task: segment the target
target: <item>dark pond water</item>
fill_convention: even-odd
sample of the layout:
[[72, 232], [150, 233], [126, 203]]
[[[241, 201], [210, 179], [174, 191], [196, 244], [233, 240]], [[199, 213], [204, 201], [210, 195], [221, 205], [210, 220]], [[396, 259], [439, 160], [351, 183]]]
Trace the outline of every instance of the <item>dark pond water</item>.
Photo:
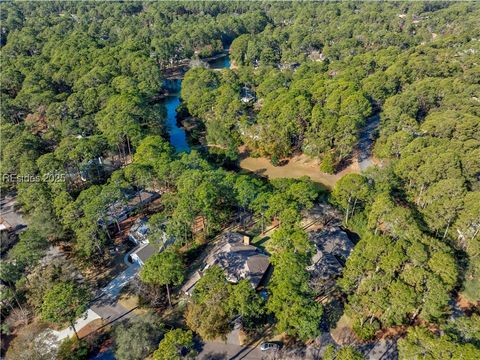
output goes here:
[[185, 130], [177, 124], [177, 114], [176, 110], [180, 104], [180, 95], [172, 95], [167, 97], [164, 101], [167, 113], [167, 129], [170, 138], [170, 142], [175, 149], [176, 153], [183, 152], [190, 152], [190, 147], [188, 144]]
[[228, 55], [223, 57], [222, 57], [209, 63], [210, 67], [210, 68], [215, 69], [230, 68], [230, 59]]
[[[190, 152], [190, 147], [188, 143], [185, 130], [177, 124], [177, 109], [181, 102], [180, 100], [181, 80], [168, 80], [164, 85], [172, 94], [168, 96], [163, 100], [167, 113], [167, 120], [166, 122], [171, 144], [177, 153], [184, 152]], [[210, 67], [213, 69], [230, 68], [230, 60], [228, 55], [218, 59], [209, 63]]]

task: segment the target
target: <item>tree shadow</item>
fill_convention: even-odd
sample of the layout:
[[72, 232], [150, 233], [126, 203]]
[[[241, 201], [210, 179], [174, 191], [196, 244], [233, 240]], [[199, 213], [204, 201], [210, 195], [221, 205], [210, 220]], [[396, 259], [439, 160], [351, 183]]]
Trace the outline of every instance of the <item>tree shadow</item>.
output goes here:
[[198, 357], [198, 359], [205, 360], [225, 360], [229, 358], [227, 353], [225, 352], [210, 352], [203, 355], [201, 356], [203, 357]]

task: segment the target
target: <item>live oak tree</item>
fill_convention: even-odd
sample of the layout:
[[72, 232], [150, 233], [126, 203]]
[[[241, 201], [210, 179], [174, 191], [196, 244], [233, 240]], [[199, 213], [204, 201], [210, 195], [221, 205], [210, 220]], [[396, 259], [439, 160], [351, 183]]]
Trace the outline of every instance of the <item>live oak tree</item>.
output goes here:
[[250, 211], [254, 210], [254, 204], [256, 200], [261, 194], [267, 190], [267, 186], [259, 179], [253, 178], [245, 175], [241, 175], [236, 178], [234, 185], [234, 188], [236, 197], [236, 201], [243, 211], [250, 210]]
[[225, 337], [229, 329], [229, 320], [230, 318], [228, 308], [229, 291], [223, 270], [217, 266], [212, 266], [205, 272], [203, 277], [199, 280], [195, 286], [191, 301], [188, 305], [185, 315], [186, 322], [188, 326], [206, 340], [214, 339], [218, 337]]
[[196, 284], [193, 293], [191, 301], [188, 305], [185, 315], [186, 322], [189, 327], [200, 335], [203, 339], [208, 340], [226, 336], [231, 326], [231, 321], [239, 315], [245, 328], [255, 328], [265, 312], [263, 300], [255, 291], [248, 280], [241, 280], [236, 284], [227, 283], [223, 270], [218, 266], [212, 266], [206, 270], [203, 276]]
[[231, 315], [233, 317], [238, 315], [241, 316], [243, 326], [248, 329], [250, 328], [254, 328], [260, 321], [265, 312], [264, 301], [260, 295], [256, 291], [248, 280], [244, 279], [229, 287], [230, 292], [228, 300], [228, 308]]
[[267, 303], [267, 309], [275, 315], [276, 323], [276, 327], [279, 332], [285, 332], [290, 335], [305, 340], [312, 339], [319, 335], [320, 331], [319, 326], [322, 315], [322, 306], [318, 303], [314, 301], [312, 293], [308, 286], [308, 275], [305, 268], [307, 266], [306, 257], [288, 250], [280, 252], [272, 257], [272, 262], [274, 266], [274, 270], [271, 281], [270, 290], [271, 294]]
[[191, 331], [185, 331], [181, 329], [174, 329], [166, 332], [164, 338], [160, 342], [157, 350], [153, 354], [153, 360], [179, 360], [192, 357], [195, 355], [195, 351], [193, 349], [194, 343], [193, 339], [193, 335]]
[[172, 251], [166, 250], [156, 254], [147, 260], [140, 273], [141, 280], [145, 283], [160, 286], [166, 286], [168, 299], [170, 306], [172, 306], [170, 290], [170, 286], [180, 285], [184, 279], [184, 265], [181, 256]]
[[269, 193], [266, 200], [262, 198], [263, 203], [266, 201], [264, 215], [272, 219], [286, 220], [291, 224], [295, 224], [302, 211], [310, 209], [319, 195], [318, 187], [307, 177], [303, 177], [299, 179], [276, 179], [271, 181], [273, 188], [273, 192]]
[[134, 317], [125, 322], [118, 324], [113, 331], [114, 349], [115, 358], [122, 360], [128, 360], [141, 359], [147, 357], [156, 347], [164, 331], [163, 325], [159, 317], [150, 312], [144, 315]]
[[190, 237], [193, 225], [195, 220], [201, 220], [204, 233], [208, 236], [214, 232], [219, 230], [226, 222], [232, 213], [234, 205], [234, 193], [232, 190], [234, 178], [223, 170], [203, 170], [194, 165], [192, 169], [187, 168], [179, 176], [176, 182], [176, 194], [173, 205], [172, 222], [167, 225], [167, 234], [174, 236], [180, 242], [186, 243]]
[[271, 294], [267, 302], [267, 308], [275, 317], [277, 330], [299, 338], [304, 341], [316, 337], [320, 332], [319, 325], [323, 310], [321, 305], [314, 300], [314, 294], [308, 285], [309, 275], [306, 269], [313, 249], [304, 230], [299, 227], [298, 223], [288, 224], [283, 223], [274, 233], [268, 244], [268, 248], [272, 253], [271, 259], [274, 269], [269, 288]]
[[87, 290], [71, 281], [69, 282], [59, 283], [46, 292], [41, 310], [42, 319], [57, 324], [69, 323], [78, 338], [74, 323], [86, 310], [89, 299], [89, 295]]
[[313, 248], [313, 244], [309, 241], [307, 233], [297, 225], [288, 226], [283, 223], [272, 235], [267, 244], [267, 249], [272, 253], [280, 253], [285, 251], [289, 251], [305, 256], [312, 253]]

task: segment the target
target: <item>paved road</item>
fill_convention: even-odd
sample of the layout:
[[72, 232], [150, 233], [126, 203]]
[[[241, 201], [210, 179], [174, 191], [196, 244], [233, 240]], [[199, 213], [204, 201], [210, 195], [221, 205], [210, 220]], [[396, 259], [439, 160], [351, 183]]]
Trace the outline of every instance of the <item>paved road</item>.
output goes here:
[[373, 164], [372, 155], [372, 151], [373, 143], [375, 139], [375, 133], [378, 126], [380, 122], [380, 116], [377, 114], [367, 119], [367, 124], [362, 130], [359, 135], [359, 141], [357, 145], [358, 159], [359, 167], [362, 172], [364, 170]]
[[130, 280], [136, 275], [140, 268], [140, 267], [137, 263], [133, 263], [125, 270], [115, 278], [105, 287], [100, 291], [101, 296], [105, 296], [111, 299], [117, 299], [121, 291]]
[[367, 360], [394, 360], [398, 359], [398, 354], [397, 345], [395, 340], [387, 339], [387, 340], [383, 339], [374, 343], [370, 343], [363, 345], [359, 346], [358, 350], [362, 352]]
[[[95, 301], [91, 306], [91, 310], [93, 310], [100, 317], [108, 322], [115, 320], [130, 311], [126, 308], [119, 304], [117, 299], [113, 300], [108, 298], [100, 298]], [[125, 316], [127, 317], [131, 316], [131, 313]]]
[[256, 348], [252, 348], [246, 347], [239, 345], [227, 344], [223, 342], [218, 342], [206, 342], [203, 347], [201, 352], [197, 355], [197, 359], [202, 360], [207, 360], [211, 359], [220, 360], [226, 359], [237, 360], [243, 359], [250, 360], [259, 360], [263, 359], [264, 354], [260, 349]]

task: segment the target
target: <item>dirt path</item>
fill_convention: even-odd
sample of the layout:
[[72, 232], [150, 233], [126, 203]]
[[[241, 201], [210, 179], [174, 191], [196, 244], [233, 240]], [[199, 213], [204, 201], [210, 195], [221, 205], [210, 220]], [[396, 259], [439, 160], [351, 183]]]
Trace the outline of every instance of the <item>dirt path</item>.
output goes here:
[[330, 189], [334, 186], [337, 181], [343, 176], [349, 173], [359, 173], [360, 171], [358, 161], [354, 161], [349, 167], [336, 174], [328, 174], [320, 171], [320, 162], [305, 155], [301, 155], [291, 158], [287, 164], [283, 166], [273, 166], [269, 159], [261, 157], [255, 158], [248, 156], [248, 154], [244, 153], [240, 161], [240, 167], [244, 169], [262, 176], [266, 176], [269, 178], [299, 178], [303, 176], [308, 176], [314, 181], [319, 183]]

